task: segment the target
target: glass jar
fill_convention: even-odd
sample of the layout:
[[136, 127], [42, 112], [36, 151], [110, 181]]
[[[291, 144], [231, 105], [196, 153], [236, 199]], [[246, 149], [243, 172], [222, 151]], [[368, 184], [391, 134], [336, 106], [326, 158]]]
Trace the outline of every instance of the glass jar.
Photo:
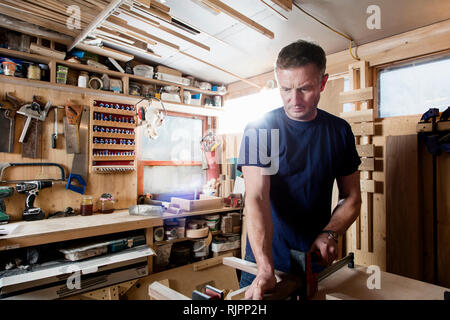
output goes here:
[[93, 213], [93, 203], [92, 196], [88, 195], [84, 195], [80, 206], [80, 214], [83, 216], [92, 215]]
[[16, 64], [13, 62], [5, 61], [3, 62], [2, 63], [3, 67], [3, 71], [5, 75], [10, 76], [14, 76], [14, 75], [16, 68]]
[[101, 213], [112, 213], [114, 210], [114, 200], [112, 195], [110, 194], [104, 194], [99, 198], [98, 203], [98, 211]]

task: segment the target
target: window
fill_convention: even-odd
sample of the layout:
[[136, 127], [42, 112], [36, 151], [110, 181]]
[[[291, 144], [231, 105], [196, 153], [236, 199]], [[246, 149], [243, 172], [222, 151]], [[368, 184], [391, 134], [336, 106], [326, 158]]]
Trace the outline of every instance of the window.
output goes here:
[[242, 97], [227, 101], [224, 106], [225, 114], [220, 117], [218, 130], [219, 134], [224, 134], [239, 133], [244, 131], [245, 127], [248, 123], [257, 119], [269, 111], [283, 106], [283, 104], [278, 89], [272, 89], [268, 90], [263, 90], [259, 93]]
[[152, 193], [162, 200], [170, 200], [170, 196], [179, 195], [192, 195], [201, 190], [206, 180], [204, 171], [201, 165], [202, 155], [200, 147], [200, 142], [206, 130], [206, 117], [178, 114], [169, 112], [169, 114], [165, 119], [163, 124], [158, 133], [158, 138], [154, 140], [149, 139], [144, 135], [143, 130], [140, 130], [140, 154], [138, 162], [138, 194]]
[[387, 117], [422, 114], [432, 107], [437, 108], [443, 112], [450, 104], [450, 55], [442, 58], [431, 60], [415, 62], [400, 66], [396, 66], [383, 69], [379, 72], [379, 117]]

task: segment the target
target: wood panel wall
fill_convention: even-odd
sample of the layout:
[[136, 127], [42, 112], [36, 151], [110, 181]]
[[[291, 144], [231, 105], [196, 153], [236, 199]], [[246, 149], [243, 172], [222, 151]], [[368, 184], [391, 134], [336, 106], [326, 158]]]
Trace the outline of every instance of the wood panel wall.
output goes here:
[[[21, 146], [18, 141], [23, 127], [24, 117], [16, 114], [15, 140], [14, 153], [0, 153], [0, 162], [53, 162], [63, 165], [67, 177], [72, 166], [73, 154], [67, 154], [65, 150], [65, 138], [63, 134], [63, 117], [64, 113], [61, 108], [58, 112], [58, 137], [56, 150], [51, 148], [51, 135], [54, 130], [54, 111], [50, 112], [43, 126], [40, 159], [22, 158], [21, 153]], [[102, 193], [111, 193], [115, 197], [115, 209], [126, 209], [137, 201], [136, 172], [125, 173], [105, 174], [90, 173], [85, 194], [93, 196], [94, 200], [99, 198]], [[0, 96], [4, 98], [5, 92], [11, 92], [22, 101], [31, 102], [33, 95], [41, 96], [43, 101], [51, 101], [52, 105], [65, 105], [67, 99], [71, 99], [76, 104], [89, 106], [94, 96], [82, 94], [66, 92], [50, 89], [39, 88], [1, 83], [0, 88]], [[41, 190], [35, 202], [35, 206], [43, 209], [46, 214], [62, 211], [67, 207], [79, 208], [82, 195], [65, 189], [65, 184], [59, 183], [50, 188]], [[9, 180], [24, 179], [59, 178], [59, 170], [54, 168], [50, 169], [41, 167], [18, 167], [6, 169], [4, 178]], [[7, 212], [10, 216], [11, 221], [21, 220], [25, 202], [25, 195], [16, 193], [10, 198], [6, 199]], [[110, 101], [127, 103], [116, 98]], [[100, 99], [109, 101], [103, 97], [96, 97]]]

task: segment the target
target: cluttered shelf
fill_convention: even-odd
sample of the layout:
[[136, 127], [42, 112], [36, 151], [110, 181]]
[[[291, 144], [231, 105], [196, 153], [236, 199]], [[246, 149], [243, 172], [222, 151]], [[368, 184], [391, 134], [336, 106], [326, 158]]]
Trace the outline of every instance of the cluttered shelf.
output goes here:
[[233, 212], [242, 210], [242, 208], [222, 207], [224, 208], [213, 209], [194, 211], [186, 211], [180, 214], [172, 214], [167, 212], [163, 213], [162, 218], [163, 220], [167, 219], [180, 218], [194, 216], [206, 215], [213, 214], [229, 212]]
[[56, 242], [114, 233], [133, 230], [150, 228], [163, 225], [163, 219], [160, 218], [130, 215], [128, 210], [119, 210], [109, 214], [97, 214], [89, 216], [81, 216], [67, 217], [34, 221], [23, 221], [10, 223], [1, 227], [1, 229], [9, 230], [8, 234], [0, 236], [0, 251]]

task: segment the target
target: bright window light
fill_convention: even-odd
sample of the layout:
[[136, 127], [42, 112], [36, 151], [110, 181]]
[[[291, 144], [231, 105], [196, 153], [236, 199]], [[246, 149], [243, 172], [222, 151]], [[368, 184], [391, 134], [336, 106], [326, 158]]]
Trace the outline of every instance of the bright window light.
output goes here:
[[257, 120], [267, 112], [283, 106], [283, 104], [278, 89], [271, 89], [269, 90], [263, 90], [256, 94], [246, 96], [226, 101], [224, 108], [225, 114], [220, 117], [218, 129], [219, 134], [242, 133], [249, 122]]

